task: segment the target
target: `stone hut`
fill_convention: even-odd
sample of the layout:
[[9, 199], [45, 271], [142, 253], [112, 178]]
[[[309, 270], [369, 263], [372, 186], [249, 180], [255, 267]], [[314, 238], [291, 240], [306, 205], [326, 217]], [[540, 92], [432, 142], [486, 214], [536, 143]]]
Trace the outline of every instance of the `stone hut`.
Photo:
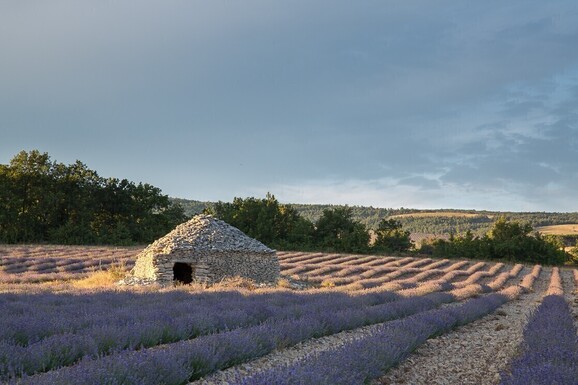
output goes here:
[[190, 220], [178, 226], [172, 231], [148, 246], [145, 250], [138, 254], [135, 265], [131, 272], [130, 280], [140, 280], [144, 282], [156, 282], [164, 285], [171, 284], [176, 281], [187, 284], [195, 280], [210, 282], [216, 282], [225, 277], [238, 276], [249, 278], [259, 283], [276, 282], [279, 276], [280, 268], [276, 252], [258, 241], [249, 237], [238, 229], [209, 215], [197, 215]]

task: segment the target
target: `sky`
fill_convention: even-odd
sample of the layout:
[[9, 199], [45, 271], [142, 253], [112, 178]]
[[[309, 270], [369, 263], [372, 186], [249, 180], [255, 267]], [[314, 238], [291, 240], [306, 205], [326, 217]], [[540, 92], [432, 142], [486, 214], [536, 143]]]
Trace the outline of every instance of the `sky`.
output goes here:
[[282, 203], [328, 203], [394, 208], [447, 208], [510, 211], [578, 211], [578, 1], [513, 0], [462, 1], [224, 0], [67, 0], [0, 1], [0, 164], [7, 164], [20, 150], [47, 152], [53, 160], [68, 164], [80, 160], [103, 177], [115, 177], [153, 184], [169, 196], [206, 201], [230, 201], [235, 197], [263, 197], [270, 191]]

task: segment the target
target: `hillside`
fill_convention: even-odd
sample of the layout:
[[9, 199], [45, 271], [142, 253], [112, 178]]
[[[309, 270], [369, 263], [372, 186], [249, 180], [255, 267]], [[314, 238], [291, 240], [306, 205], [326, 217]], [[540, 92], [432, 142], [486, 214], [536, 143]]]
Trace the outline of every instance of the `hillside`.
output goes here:
[[[394, 218], [402, 223], [403, 227], [413, 233], [436, 234], [440, 235], [455, 234], [462, 234], [469, 230], [473, 233], [480, 235], [485, 233], [490, 229], [494, 219], [504, 215], [507, 219], [529, 223], [535, 228], [547, 226], [578, 224], [578, 212], [569, 213], [545, 212], [506, 212], [448, 209], [426, 210], [403, 208], [398, 209], [388, 208], [379, 208], [363, 206], [351, 206], [353, 213], [353, 218], [363, 224], [370, 229], [375, 229], [382, 218]], [[290, 204], [305, 218], [313, 222], [317, 220], [325, 209], [339, 207], [339, 205], [319, 204]], [[211, 206], [214, 202], [206, 202], [176, 198], [171, 198], [174, 202], [182, 205], [187, 215], [191, 215], [202, 212], [204, 208]]]

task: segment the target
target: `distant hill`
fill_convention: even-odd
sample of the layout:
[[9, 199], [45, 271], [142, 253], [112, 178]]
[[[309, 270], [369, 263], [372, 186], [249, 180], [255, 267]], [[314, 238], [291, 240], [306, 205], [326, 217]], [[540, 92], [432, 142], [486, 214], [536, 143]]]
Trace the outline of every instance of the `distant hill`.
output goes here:
[[211, 206], [214, 202], [206, 202], [194, 200], [175, 198], [169, 198], [172, 202], [180, 204], [184, 210], [186, 215], [190, 217], [194, 215], [202, 213], [204, 209]]
[[[462, 234], [469, 230], [473, 233], [479, 235], [485, 234], [491, 227], [494, 220], [500, 216], [504, 216], [508, 219], [529, 223], [536, 229], [546, 226], [563, 225], [574, 225], [578, 228], [578, 212], [570, 213], [524, 212], [503, 212], [450, 209], [426, 210], [403, 208], [398, 209], [388, 208], [379, 208], [363, 206], [351, 206], [354, 219], [362, 223], [369, 229], [375, 229], [381, 220], [387, 218], [393, 218], [401, 222], [404, 228], [412, 233], [446, 236], [450, 234]], [[302, 216], [314, 222], [322, 215], [323, 210], [343, 206], [326, 204], [291, 204]], [[170, 199], [181, 204], [189, 216], [202, 212], [206, 208], [215, 203], [176, 198]]]

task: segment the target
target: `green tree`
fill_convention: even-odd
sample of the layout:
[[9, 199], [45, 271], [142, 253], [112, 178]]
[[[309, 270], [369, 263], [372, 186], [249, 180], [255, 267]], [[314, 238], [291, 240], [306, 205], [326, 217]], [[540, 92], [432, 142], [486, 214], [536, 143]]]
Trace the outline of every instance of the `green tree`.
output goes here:
[[53, 162], [47, 154], [35, 150], [28, 152], [22, 151], [13, 158], [8, 165], [0, 165], [0, 242], [105, 243], [123, 244], [149, 242], [162, 235], [186, 219], [181, 207], [170, 202], [167, 196], [162, 195], [160, 189], [150, 185], [141, 183], [137, 185], [125, 179], [121, 180], [114, 178], [103, 179], [95, 172], [79, 161], [69, 165]]
[[402, 223], [394, 219], [382, 219], [379, 223], [378, 227], [375, 231], [376, 235], [376, 239], [373, 245], [373, 250], [380, 252], [400, 252], [410, 250], [413, 246], [410, 236], [410, 232], [402, 229]]
[[295, 216], [287, 233], [286, 243], [283, 245], [285, 249], [302, 250], [310, 250], [314, 249], [314, 233], [315, 229], [312, 222], [302, 217], [295, 212]]
[[489, 233], [490, 237], [497, 242], [506, 242], [510, 241], [514, 239], [522, 239], [528, 236], [533, 230], [532, 226], [528, 223], [524, 223], [508, 221], [505, 216], [500, 216], [494, 223], [492, 228]]
[[570, 249], [570, 254], [571, 256], [570, 261], [574, 264], [578, 264], [578, 242], [577, 240], [575, 246]]
[[344, 207], [338, 207], [331, 209], [325, 209], [322, 215], [315, 224], [315, 244], [325, 250], [344, 252], [364, 253], [368, 251], [369, 238], [369, 234], [364, 225], [352, 219], [352, 209], [346, 206]]
[[55, 179], [57, 190], [58, 203], [56, 209], [57, 221], [57, 225], [53, 227], [49, 233], [49, 241], [54, 242], [80, 244], [86, 244], [95, 243], [97, 240], [92, 231], [91, 224], [93, 217], [94, 208], [96, 204], [96, 195], [101, 183], [101, 179], [95, 171], [91, 170], [83, 163], [77, 160], [74, 164], [67, 165], [56, 163], [53, 175]]
[[0, 165], [0, 240], [11, 243], [18, 242], [19, 235], [18, 216], [20, 204], [15, 193], [16, 186], [9, 173], [9, 167], [5, 165]]
[[293, 207], [280, 204], [272, 194], [268, 193], [264, 199], [258, 199], [253, 197], [245, 198], [234, 198], [232, 203], [218, 202], [204, 211], [238, 228], [248, 235], [272, 247], [277, 247], [299, 249], [308, 248], [311, 244], [313, 225], [308, 221], [301, 217]]
[[7, 188], [9, 196], [8, 203], [17, 232], [13, 241], [18, 242], [35, 242], [44, 240], [47, 236], [49, 230], [55, 223], [54, 208], [57, 204], [56, 188], [52, 176], [54, 165], [47, 153], [41, 154], [38, 150], [29, 152], [22, 151], [16, 155], [4, 169], [9, 180]]
[[538, 233], [534, 233], [531, 224], [509, 221], [504, 217], [500, 217], [496, 221], [488, 234], [482, 237], [475, 237], [469, 232], [464, 236], [451, 237], [448, 241], [441, 239], [435, 241], [428, 247], [433, 247], [433, 255], [443, 257], [475, 258], [509, 260], [515, 262], [522, 262], [546, 264], [563, 264], [569, 259], [569, 255], [562, 250], [559, 243], [548, 238], [543, 237]]

